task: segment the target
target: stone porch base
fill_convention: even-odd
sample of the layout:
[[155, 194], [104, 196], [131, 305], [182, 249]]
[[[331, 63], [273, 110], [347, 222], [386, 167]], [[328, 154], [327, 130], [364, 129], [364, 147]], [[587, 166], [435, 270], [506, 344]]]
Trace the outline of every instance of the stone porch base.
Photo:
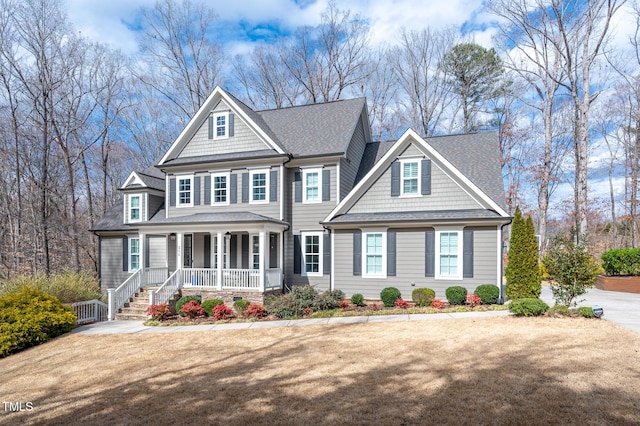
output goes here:
[[183, 288], [181, 290], [182, 296], [192, 296], [196, 295], [201, 297], [203, 301], [211, 299], [222, 299], [227, 307], [233, 307], [234, 297], [238, 297], [251, 302], [252, 303], [264, 304], [264, 300], [265, 296], [283, 294], [280, 289], [261, 292], [238, 291], [228, 290], [212, 290], [197, 288]]

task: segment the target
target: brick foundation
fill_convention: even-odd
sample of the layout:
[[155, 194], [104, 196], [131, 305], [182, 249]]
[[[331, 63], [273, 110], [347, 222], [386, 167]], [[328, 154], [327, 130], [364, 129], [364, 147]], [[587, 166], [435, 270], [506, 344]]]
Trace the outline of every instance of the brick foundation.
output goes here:
[[595, 287], [602, 290], [635, 293], [640, 293], [640, 277], [634, 276], [618, 276], [614, 277], [610, 276], [598, 276], [595, 283]]

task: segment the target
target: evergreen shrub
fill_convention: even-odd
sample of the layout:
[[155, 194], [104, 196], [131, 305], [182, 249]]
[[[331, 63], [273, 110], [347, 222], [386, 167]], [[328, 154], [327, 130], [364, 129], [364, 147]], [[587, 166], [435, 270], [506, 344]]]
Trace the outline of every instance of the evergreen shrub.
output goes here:
[[464, 305], [466, 301], [467, 291], [465, 287], [459, 286], [453, 286], [446, 289], [445, 294], [448, 301], [450, 305]]
[[640, 275], [640, 248], [622, 248], [620, 249], [612, 249], [602, 254], [601, 258], [602, 262], [602, 266], [606, 274], [610, 276], [636, 276]]
[[430, 306], [432, 300], [435, 296], [435, 290], [428, 288], [417, 288], [412, 291], [412, 300], [416, 305], [421, 307]]
[[549, 306], [544, 302], [538, 298], [524, 298], [518, 299], [512, 301], [509, 306], [509, 311], [517, 316], [537, 316], [545, 314], [549, 310]]
[[519, 207], [517, 207], [512, 225], [507, 267], [505, 271], [506, 281], [506, 297], [513, 300], [523, 298], [538, 298], [541, 292], [541, 281], [540, 268], [538, 262], [538, 244], [535, 235], [535, 231], [532, 219], [529, 216], [525, 221], [522, 217]]
[[479, 296], [483, 304], [494, 304], [498, 303], [500, 295], [500, 290], [498, 286], [491, 284], [484, 284], [479, 286], [475, 289], [474, 293]]
[[213, 309], [217, 306], [225, 303], [224, 302], [224, 301], [220, 299], [208, 299], [204, 301], [203, 301], [201, 305], [204, 310], [206, 315], [209, 316], [213, 316]]
[[185, 315], [181, 310], [182, 306], [191, 301], [197, 301], [199, 306], [201, 303], [201, 296], [183, 296], [176, 302], [176, 306], [175, 308], [177, 313], [181, 316], [185, 316]]
[[241, 299], [236, 301], [232, 304], [235, 310], [238, 315], [243, 315], [245, 310], [246, 310], [251, 303], [249, 300], [247, 300]]
[[396, 300], [401, 298], [401, 292], [397, 288], [393, 287], [387, 287], [382, 290], [380, 294], [381, 299], [385, 307], [393, 307]]
[[353, 294], [351, 298], [351, 303], [357, 306], [364, 306], [364, 298], [362, 294], [356, 293], [357, 294]]

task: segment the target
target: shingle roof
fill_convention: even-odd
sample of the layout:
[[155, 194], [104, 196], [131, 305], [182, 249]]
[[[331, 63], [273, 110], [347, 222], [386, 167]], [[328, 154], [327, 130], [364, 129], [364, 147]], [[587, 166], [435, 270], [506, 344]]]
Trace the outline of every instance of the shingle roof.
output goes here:
[[281, 142], [286, 151], [298, 157], [345, 153], [365, 104], [365, 98], [358, 98], [325, 103], [261, 111], [257, 112]]
[[242, 109], [244, 113], [270, 137], [283, 151], [287, 152], [287, 149], [282, 144], [278, 137], [273, 131], [265, 122], [263, 118], [260, 114], [249, 107], [230, 93], [225, 91], [226, 94]]
[[473, 209], [471, 210], [453, 210], [431, 211], [391, 212], [353, 213], [348, 213], [343, 215], [337, 216], [330, 221], [333, 224], [346, 224], [403, 222], [427, 222], [480, 220], [499, 219], [504, 219], [498, 214], [490, 210], [482, 209]]
[[[503, 209], [506, 209], [506, 204], [503, 179], [501, 172], [501, 159], [498, 141], [495, 132], [476, 133], [442, 136], [427, 138], [424, 140], [441, 154]], [[355, 182], [357, 184], [393, 145], [395, 141], [367, 143]]]
[[128, 231], [135, 232], [138, 228], [123, 223], [123, 199], [120, 199], [110, 208], [106, 212], [103, 216], [94, 223], [90, 230], [91, 232], [108, 231]]
[[226, 212], [204, 213], [199, 213], [171, 218], [165, 218], [165, 209], [160, 209], [149, 221], [141, 223], [140, 226], [151, 225], [191, 224], [212, 223], [250, 223], [269, 222], [288, 226], [288, 223], [283, 221], [262, 215], [250, 212]]
[[252, 151], [236, 152], [221, 154], [203, 156], [183, 157], [165, 161], [164, 165], [169, 165], [173, 166], [178, 165], [184, 165], [208, 163], [235, 160], [240, 160], [254, 158], [282, 157], [282, 155], [271, 149], [266, 149], [262, 150], [256, 150]]

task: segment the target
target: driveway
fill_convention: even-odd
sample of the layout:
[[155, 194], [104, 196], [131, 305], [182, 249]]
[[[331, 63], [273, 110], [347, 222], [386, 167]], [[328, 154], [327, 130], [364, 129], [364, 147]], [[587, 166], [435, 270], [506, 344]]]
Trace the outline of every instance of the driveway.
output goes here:
[[[640, 333], [640, 294], [620, 292], [606, 291], [593, 288], [588, 290], [587, 294], [578, 298], [578, 300], [585, 299], [577, 305], [580, 306], [591, 306], [598, 305], [602, 307], [604, 311], [603, 319], [609, 320], [634, 331]], [[552, 307], [555, 304], [550, 287], [543, 286], [540, 298]]]

